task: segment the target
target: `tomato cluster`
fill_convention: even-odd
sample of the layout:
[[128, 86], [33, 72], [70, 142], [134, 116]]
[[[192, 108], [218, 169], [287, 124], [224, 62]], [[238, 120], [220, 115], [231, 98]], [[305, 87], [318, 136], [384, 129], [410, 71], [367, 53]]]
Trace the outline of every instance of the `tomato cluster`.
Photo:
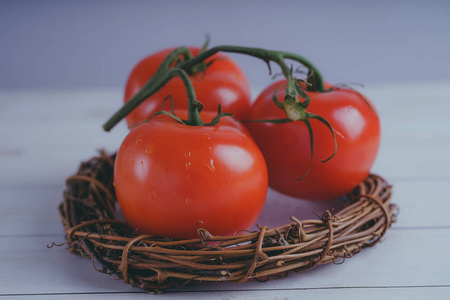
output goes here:
[[[298, 119], [286, 119], [287, 109], [278, 109], [292, 100], [292, 89], [287, 88], [292, 81], [279, 81], [267, 87], [252, 105], [248, 82], [242, 70], [228, 57], [218, 52], [204, 60], [203, 69], [188, 74], [198, 100], [190, 101], [185, 80], [173, 77], [126, 116], [128, 124], [132, 125], [117, 154], [114, 177], [116, 193], [120, 207], [127, 221], [141, 232], [176, 238], [196, 238], [198, 223], [215, 235], [230, 235], [249, 228], [254, 224], [264, 205], [268, 186], [282, 193], [304, 199], [321, 201], [337, 198], [349, 192], [368, 176], [377, 154], [380, 140], [380, 126], [377, 114], [372, 103], [362, 95], [350, 89], [326, 85], [319, 91], [302, 83], [299, 93], [306, 100], [302, 103], [294, 103], [300, 110]], [[173, 49], [168, 49], [150, 56], [138, 63], [129, 76], [125, 91], [125, 104], [144, 87]], [[191, 120], [192, 111], [199, 115], [195, 125], [183, 120]], [[203, 53], [199, 48], [188, 48], [194, 57]], [[241, 123], [220, 113], [221, 109], [234, 115]], [[285, 103], [274, 103], [274, 99], [285, 99]], [[273, 120], [282, 120], [281, 124], [274, 124]], [[177, 67], [177, 62], [173, 62], [170, 67]], [[172, 101], [164, 101], [170, 96]]]

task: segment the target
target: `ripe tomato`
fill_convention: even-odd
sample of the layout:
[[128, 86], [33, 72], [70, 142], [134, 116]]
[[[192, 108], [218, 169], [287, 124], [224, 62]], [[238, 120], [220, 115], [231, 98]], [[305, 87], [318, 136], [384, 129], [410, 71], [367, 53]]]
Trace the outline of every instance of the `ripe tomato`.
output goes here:
[[[237, 120], [244, 119], [252, 103], [250, 93], [249, 85], [245, 75], [239, 67], [228, 57], [220, 53], [218, 53], [209, 58], [204, 62], [207, 64], [214, 60], [214, 62], [202, 73], [195, 74], [190, 77], [196, 93], [197, 98], [203, 105], [204, 111], [217, 111], [218, 105], [220, 103], [224, 112], [232, 113]], [[172, 95], [175, 109], [187, 109], [187, 95], [182, 80], [177, 77], [172, 79], [163, 87], [157, 92], [148, 98], [129, 114], [126, 118], [129, 126], [148, 119], [155, 112], [161, 109], [161, 105], [163, 101], [167, 96]], [[143, 86], [156, 71], [162, 62], [173, 49], [166, 49], [145, 58], [136, 65], [129, 76], [128, 80], [126, 84], [124, 101], [126, 102], [140, 90]], [[199, 54], [200, 48], [189, 48], [194, 56]], [[168, 100], [163, 107], [165, 110], [170, 111], [170, 104]]]
[[[115, 189], [119, 205], [127, 221], [142, 233], [147, 233], [175, 238], [190, 238], [197, 237], [196, 224], [201, 221], [200, 225], [214, 235], [231, 235], [237, 231], [250, 228], [256, 221], [264, 205], [268, 186], [267, 168], [262, 154], [243, 126], [229, 117], [224, 117], [214, 126], [190, 126], [179, 123], [169, 117], [160, 115], [147, 122], [132, 127], [119, 149], [116, 159], [114, 173]], [[205, 122], [213, 120], [214, 113], [202, 112], [201, 116]], [[177, 112], [177, 116], [182, 118], [187, 115]]]
[[[307, 172], [311, 157], [309, 133], [305, 124], [299, 121], [280, 124], [258, 123], [247, 123], [247, 127], [265, 157], [269, 173], [269, 186], [282, 193], [295, 197], [312, 200], [328, 200], [336, 198], [349, 192], [368, 176], [377, 154], [380, 141], [380, 125], [378, 116], [371, 103], [361, 95], [351, 89], [335, 88], [330, 91], [321, 93], [309, 91], [307, 93], [311, 100], [307, 111], [322, 117], [330, 123], [334, 131], [337, 142], [337, 151], [335, 156], [325, 163], [321, 161], [330, 157], [334, 150], [334, 141], [328, 128], [322, 123], [314, 119], [310, 120], [314, 135], [314, 154], [311, 169], [307, 176], [301, 180], [295, 180]], [[258, 97], [252, 109], [250, 119], [282, 119], [287, 117], [282, 110], [275, 107], [272, 97], [278, 87], [277, 97], [280, 101], [284, 100], [286, 81], [281, 81], [273, 84], [266, 88]]]

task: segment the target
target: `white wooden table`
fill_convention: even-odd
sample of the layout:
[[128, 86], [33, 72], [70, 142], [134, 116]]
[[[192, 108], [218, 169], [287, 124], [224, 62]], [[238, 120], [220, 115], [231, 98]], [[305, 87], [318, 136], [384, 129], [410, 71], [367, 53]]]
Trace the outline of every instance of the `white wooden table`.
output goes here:
[[[95, 271], [90, 260], [69, 254], [65, 246], [48, 249], [48, 244], [65, 242], [57, 208], [62, 199], [65, 178], [75, 172], [80, 162], [89, 158], [101, 147], [113, 153], [127, 132], [123, 122], [110, 133], [102, 132], [101, 124], [121, 105], [122, 93], [121, 89], [56, 91], [0, 91], [0, 299], [121, 299], [126, 298], [145, 299], [149, 297], [191, 299], [203, 298], [236, 299], [450, 299], [450, 157], [450, 82], [431, 83], [374, 85], [361, 90], [376, 104], [382, 123], [382, 146], [373, 170], [393, 183], [393, 202], [401, 206], [398, 222], [394, 224], [381, 243], [358, 254], [341, 265], [324, 265], [304, 273], [291, 273], [288, 277], [263, 283], [252, 281], [242, 284], [225, 283], [221, 284], [208, 283], [173, 291], [163, 295], [151, 296]], [[312, 212], [324, 212], [324, 207], [285, 197], [270, 190], [261, 223], [273, 226], [289, 223], [289, 216], [294, 214], [300, 218], [315, 218]]]

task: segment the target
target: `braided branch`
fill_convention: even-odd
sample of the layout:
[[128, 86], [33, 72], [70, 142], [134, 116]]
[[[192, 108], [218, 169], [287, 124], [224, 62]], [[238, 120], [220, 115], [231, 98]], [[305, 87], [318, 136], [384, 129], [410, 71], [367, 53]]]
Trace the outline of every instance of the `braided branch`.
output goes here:
[[[332, 263], [352, 257], [366, 247], [375, 245], [384, 235], [396, 217], [397, 207], [390, 203], [391, 187], [383, 178], [372, 174], [352, 192], [347, 195], [352, 203], [333, 215], [327, 210], [320, 219], [299, 221], [296, 217], [291, 217], [292, 222], [272, 229], [262, 226], [258, 232], [248, 232], [231, 236], [213, 236], [205, 228], [197, 228], [200, 238], [187, 240], [176, 240], [148, 235], [139, 235], [127, 224], [117, 217], [113, 184], [113, 167], [115, 157], [102, 152], [98, 156], [81, 165], [76, 175], [69, 177], [66, 182], [67, 187], [59, 210], [71, 252], [89, 257], [93, 260], [94, 268], [99, 271], [123, 280], [135, 287], [152, 292], [161, 292], [166, 289], [203, 281], [223, 281], [244, 282], [250, 279], [264, 280], [274, 276], [279, 276], [293, 270], [302, 271], [310, 269], [320, 264]], [[101, 270], [97, 269], [96, 264], [102, 266]]]

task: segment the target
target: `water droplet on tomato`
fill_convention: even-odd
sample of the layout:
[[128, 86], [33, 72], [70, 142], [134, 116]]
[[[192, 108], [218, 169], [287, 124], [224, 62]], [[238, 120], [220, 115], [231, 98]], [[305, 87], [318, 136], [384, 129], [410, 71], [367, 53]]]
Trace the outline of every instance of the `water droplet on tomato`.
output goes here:
[[143, 139], [141, 135], [136, 139], [136, 144], [137, 144], [143, 141]]
[[186, 158], [185, 166], [186, 170], [189, 170], [192, 164], [191, 159], [190, 161], [192, 152], [187, 152], [189, 153], [184, 153], [184, 157]]
[[186, 196], [185, 203], [187, 204], [191, 204], [192, 203], [192, 199], [191, 199], [187, 197]]
[[134, 165], [135, 161], [133, 159], [131, 162], [132, 167]]
[[203, 166], [207, 168], [212, 172], [215, 172], [216, 170], [214, 164], [214, 160], [212, 159], [211, 158], [209, 164], [207, 163], [206, 162]]

